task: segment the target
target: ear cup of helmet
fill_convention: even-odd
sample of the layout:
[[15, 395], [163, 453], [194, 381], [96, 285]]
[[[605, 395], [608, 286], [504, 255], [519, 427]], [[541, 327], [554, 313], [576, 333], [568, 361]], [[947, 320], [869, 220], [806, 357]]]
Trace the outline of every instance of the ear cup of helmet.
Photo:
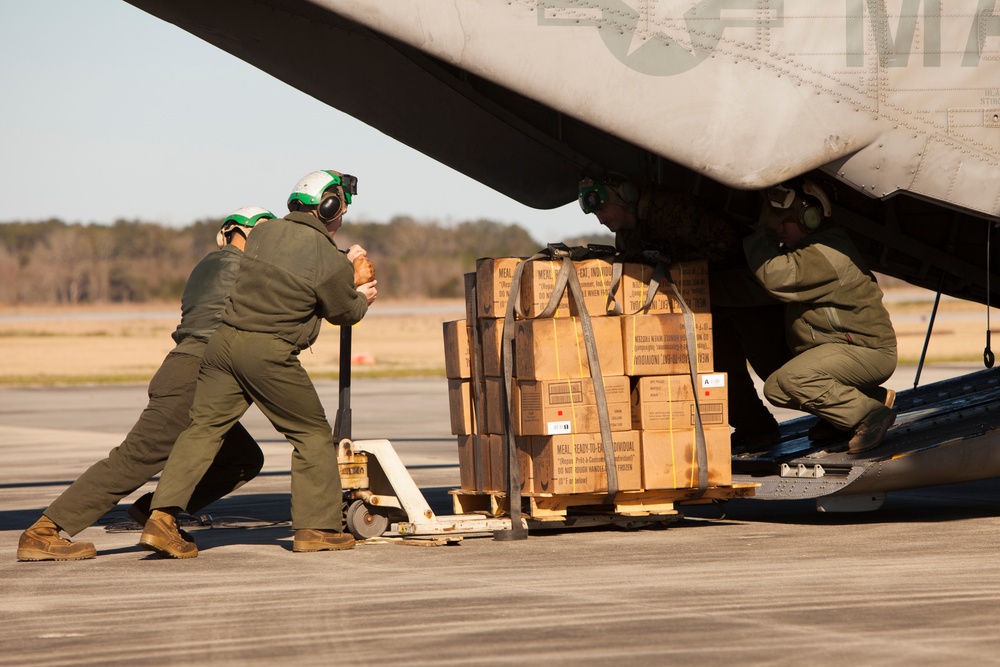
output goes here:
[[808, 232], [813, 232], [819, 229], [823, 222], [824, 216], [822, 207], [810, 203], [800, 210], [798, 217], [798, 223]]
[[619, 191], [625, 201], [629, 204], [635, 203], [639, 197], [638, 189], [636, 185], [628, 181], [623, 181], [619, 187]]
[[323, 194], [322, 199], [318, 206], [317, 211], [318, 217], [326, 223], [335, 219], [340, 215], [342, 208], [342, 201], [339, 195], [336, 191], [328, 191]]
[[798, 214], [798, 221], [801, 227], [808, 233], [815, 232], [821, 228], [825, 219], [832, 215], [832, 206], [828, 195], [818, 184], [813, 181], [806, 179], [796, 189], [801, 195], [803, 205]]

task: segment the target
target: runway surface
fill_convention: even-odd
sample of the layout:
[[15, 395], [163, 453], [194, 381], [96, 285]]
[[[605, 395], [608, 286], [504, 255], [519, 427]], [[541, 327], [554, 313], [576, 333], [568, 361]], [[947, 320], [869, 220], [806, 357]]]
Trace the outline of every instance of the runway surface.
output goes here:
[[[77, 475], [118, 443], [146, 403], [144, 386], [0, 389], [0, 665], [231, 665], [316, 664], [406, 665], [493, 664], [604, 665], [608, 664], [895, 665], [994, 664], [1000, 647], [995, 619], [1000, 611], [1000, 486], [996, 480], [894, 493], [878, 511], [860, 514], [818, 514], [812, 501], [733, 500], [723, 506], [685, 507], [685, 519], [666, 528], [637, 530], [597, 529], [537, 534], [522, 542], [498, 542], [489, 537], [465, 538], [459, 545], [421, 548], [391, 542], [362, 545], [347, 553], [292, 554], [289, 518], [289, 446], [255, 409], [243, 421], [263, 446], [267, 459], [262, 476], [206, 511], [215, 527], [189, 527], [202, 551], [196, 560], [168, 561], [137, 548], [138, 531], [107, 531], [122, 520], [127, 503], [156, 484], [149, 484], [76, 538], [96, 543], [97, 559], [73, 562], [17, 563], [16, 538]], [[437, 513], [452, 513], [448, 490], [458, 485], [457, 447], [450, 432], [444, 379], [356, 380], [352, 390], [354, 438], [389, 438]], [[975, 368], [947, 366], [923, 369], [922, 384]], [[332, 421], [337, 405], [337, 385], [318, 384]], [[900, 369], [892, 383], [898, 388], [912, 387], [914, 369]]]

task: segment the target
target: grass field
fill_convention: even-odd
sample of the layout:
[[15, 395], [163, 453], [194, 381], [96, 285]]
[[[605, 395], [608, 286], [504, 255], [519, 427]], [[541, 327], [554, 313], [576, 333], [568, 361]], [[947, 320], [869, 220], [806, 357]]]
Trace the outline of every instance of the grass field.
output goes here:
[[[0, 384], [41, 385], [148, 381], [173, 345], [170, 336], [180, 317], [178, 304], [145, 304], [138, 306], [107, 305], [83, 307], [25, 307], [0, 309]], [[458, 299], [409, 302], [376, 301], [366, 318], [352, 332], [353, 375], [401, 376], [412, 375], [444, 376], [442, 322], [464, 318], [464, 306]], [[926, 362], [976, 361], [982, 358], [987, 327], [985, 306], [944, 297], [940, 304]], [[886, 300], [898, 336], [900, 363], [916, 363], [920, 356], [933, 303], [932, 293], [912, 288], [887, 289]], [[339, 328], [325, 325], [316, 345], [301, 354], [302, 363], [315, 378], [336, 377], [339, 365]], [[1000, 312], [991, 312], [991, 323], [1000, 321]]]

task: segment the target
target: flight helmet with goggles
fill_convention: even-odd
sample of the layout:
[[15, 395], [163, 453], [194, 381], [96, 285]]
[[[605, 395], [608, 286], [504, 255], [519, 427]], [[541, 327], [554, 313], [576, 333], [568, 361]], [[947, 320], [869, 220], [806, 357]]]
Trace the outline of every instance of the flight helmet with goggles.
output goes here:
[[585, 214], [594, 213], [611, 200], [607, 187], [604, 183], [588, 178], [581, 180], [579, 189], [578, 200], [581, 208]]
[[580, 180], [578, 195], [578, 200], [582, 210], [588, 214], [597, 212], [606, 204], [610, 203], [617, 204], [627, 209], [633, 206], [639, 198], [638, 188], [628, 178], [621, 174], [610, 172], [602, 172], [601, 176], [585, 175]]
[[790, 210], [796, 223], [807, 233], [813, 233], [821, 227], [824, 219], [832, 216], [832, 208], [829, 198], [819, 185], [810, 180], [804, 180], [799, 183], [788, 183], [776, 185], [765, 192], [766, 199], [773, 209]]
[[222, 249], [226, 244], [226, 237], [231, 232], [238, 229], [247, 237], [255, 226], [262, 221], [276, 218], [274, 214], [264, 208], [255, 206], [247, 206], [239, 209], [230, 214], [222, 223], [216, 238], [217, 244]]
[[345, 174], [332, 170], [323, 170], [309, 173], [297, 183], [288, 199], [289, 210], [297, 210], [299, 206], [296, 202], [306, 206], [316, 206], [319, 217], [325, 221], [334, 220], [345, 212], [348, 205], [352, 203], [352, 196], [357, 194], [357, 178], [349, 174]]

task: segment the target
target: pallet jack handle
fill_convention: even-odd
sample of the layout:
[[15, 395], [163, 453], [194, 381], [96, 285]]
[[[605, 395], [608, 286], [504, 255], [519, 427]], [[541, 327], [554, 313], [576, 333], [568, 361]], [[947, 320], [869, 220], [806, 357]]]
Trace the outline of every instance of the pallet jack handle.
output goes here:
[[352, 421], [350, 396], [351, 382], [352, 326], [348, 325], [340, 325], [339, 391], [338, 408], [333, 431], [334, 441], [338, 443], [345, 439], [352, 440]]

